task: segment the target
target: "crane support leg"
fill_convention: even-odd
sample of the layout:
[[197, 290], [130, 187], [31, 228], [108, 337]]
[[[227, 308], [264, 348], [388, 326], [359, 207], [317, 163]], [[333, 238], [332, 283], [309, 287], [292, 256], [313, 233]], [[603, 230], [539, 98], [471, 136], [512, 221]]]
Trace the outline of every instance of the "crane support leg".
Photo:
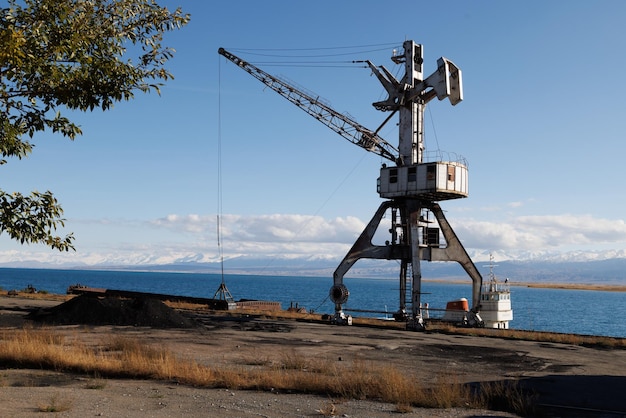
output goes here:
[[434, 215], [438, 223], [447, 244], [446, 248], [428, 248], [429, 252], [427, 258], [422, 258], [431, 261], [455, 261], [459, 263], [470, 277], [473, 283], [472, 290], [472, 312], [477, 313], [479, 309], [481, 288], [482, 284], [482, 277], [452, 228], [445, 217], [444, 213], [438, 203], [430, 203], [425, 205]]
[[[384, 201], [335, 271], [333, 277], [333, 285], [330, 290], [330, 297], [335, 305], [335, 312], [333, 322], [345, 324], [349, 319], [343, 312], [342, 305], [346, 303], [350, 294], [343, 282], [343, 277], [352, 266], [361, 258], [396, 260], [401, 260], [400, 278], [400, 306], [396, 318], [409, 320], [409, 329], [423, 329], [423, 322], [421, 312], [421, 279], [420, 254], [420, 218], [422, 207], [420, 201], [415, 199]], [[393, 215], [392, 230], [392, 241], [383, 246], [373, 244], [372, 239], [378, 228], [385, 213], [389, 208], [400, 209], [400, 226], [403, 234], [398, 238], [395, 232], [395, 214]], [[412, 310], [410, 318], [407, 318], [406, 309], [406, 293], [408, 268], [411, 264], [411, 304]]]
[[404, 210], [406, 214], [404, 217], [404, 222], [408, 222], [408, 227], [405, 226], [409, 236], [409, 242], [411, 253], [412, 286], [411, 289], [411, 301], [412, 313], [407, 323], [407, 328], [414, 330], [424, 330], [424, 324], [421, 309], [421, 280], [422, 278], [420, 260], [420, 217], [422, 210], [419, 200], [409, 199], [404, 202]]
[[386, 201], [381, 204], [375, 214], [346, 255], [333, 274], [333, 284], [336, 286], [343, 285], [343, 277], [356, 261], [362, 258], [388, 258], [389, 246], [377, 246], [372, 244], [372, 239], [386, 211], [391, 205], [391, 201]]
[[349, 296], [349, 292], [343, 281], [343, 277], [356, 262], [362, 258], [379, 259], [406, 259], [408, 255], [408, 247], [403, 245], [374, 245], [372, 242], [373, 237], [387, 209], [394, 206], [394, 201], [385, 201], [380, 206], [370, 221], [334, 272], [333, 277], [333, 285], [330, 290], [330, 297], [335, 305], [335, 314], [333, 322], [345, 324], [348, 318], [342, 311], [342, 305], [346, 303]]
[[[446, 218], [442, 209], [437, 203], [415, 199], [398, 199], [383, 202], [335, 271], [333, 277], [333, 285], [330, 290], [330, 297], [335, 305], [335, 314], [331, 322], [341, 324], [348, 324], [352, 319], [343, 312], [343, 306], [348, 300], [349, 292], [344, 283], [344, 276], [355, 263], [361, 258], [396, 260], [400, 260], [400, 270], [399, 279], [400, 296], [399, 311], [393, 316], [398, 320], [407, 320], [407, 329], [424, 330], [421, 300], [421, 285], [422, 278], [420, 260], [431, 261], [457, 261], [472, 279], [472, 305], [470, 321], [473, 325], [480, 325], [482, 321], [479, 315], [482, 277]], [[434, 215], [447, 245], [443, 247], [429, 245], [420, 241], [421, 230], [424, 226], [421, 216], [423, 210], [430, 210]], [[392, 239], [384, 245], [374, 245], [372, 241], [385, 213], [388, 209], [392, 209]], [[407, 314], [407, 291], [409, 276], [411, 281], [411, 314]], [[400, 212], [400, 223], [396, 222], [395, 210]], [[402, 232], [399, 236], [394, 228], [400, 227]]]

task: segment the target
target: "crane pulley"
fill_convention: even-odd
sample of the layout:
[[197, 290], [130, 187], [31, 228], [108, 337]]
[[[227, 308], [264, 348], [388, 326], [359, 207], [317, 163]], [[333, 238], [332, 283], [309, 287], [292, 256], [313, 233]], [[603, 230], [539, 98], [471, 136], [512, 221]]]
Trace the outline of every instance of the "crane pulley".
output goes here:
[[375, 132], [363, 126], [348, 116], [334, 110], [319, 98], [302, 91], [284, 80], [269, 74], [259, 68], [229, 52], [223, 48], [219, 48], [218, 53], [244, 70], [301, 109], [349, 141], [365, 149], [391, 161], [398, 162], [398, 150]]

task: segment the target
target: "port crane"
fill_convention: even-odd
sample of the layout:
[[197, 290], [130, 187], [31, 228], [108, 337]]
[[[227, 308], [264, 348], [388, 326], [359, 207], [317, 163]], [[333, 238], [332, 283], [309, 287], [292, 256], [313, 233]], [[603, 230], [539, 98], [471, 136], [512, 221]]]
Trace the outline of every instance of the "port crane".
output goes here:
[[[463, 101], [462, 71], [451, 61], [442, 57], [438, 59], [436, 71], [424, 79], [423, 72], [423, 46], [409, 40], [403, 43], [403, 53], [391, 56], [392, 62], [404, 66], [405, 74], [399, 81], [383, 66], [378, 67], [369, 61], [364, 61], [386, 90], [387, 99], [372, 104], [378, 110], [391, 113], [377, 130], [371, 130], [361, 125], [347, 115], [336, 111], [318, 97], [266, 72], [222, 48], [218, 50], [220, 54], [304, 111], [349, 141], [388, 160], [391, 165], [383, 164], [377, 182], [377, 191], [384, 200], [335, 271], [329, 295], [336, 307], [331, 322], [338, 324], [351, 324], [352, 318], [342, 310], [350, 294], [343, 280], [346, 273], [360, 259], [400, 260], [400, 298], [398, 311], [394, 316], [396, 320], [405, 320], [408, 329], [421, 330], [425, 327], [421, 295], [421, 261], [454, 261], [460, 264], [472, 280], [472, 304], [468, 320], [469, 325], [481, 326], [482, 321], [479, 314], [482, 277], [447, 220], [438, 201], [468, 197], [468, 165], [461, 159], [457, 161], [425, 161], [423, 126], [425, 106], [434, 98], [441, 100], [448, 99], [453, 106]], [[399, 116], [399, 140], [397, 149], [377, 133], [397, 112]], [[373, 237], [387, 211], [391, 213], [390, 239], [383, 245], [373, 245]], [[438, 227], [432, 226], [429, 213], [434, 215]], [[410, 289], [410, 302], [407, 304], [407, 289]], [[446, 243], [439, 242], [442, 234]]]

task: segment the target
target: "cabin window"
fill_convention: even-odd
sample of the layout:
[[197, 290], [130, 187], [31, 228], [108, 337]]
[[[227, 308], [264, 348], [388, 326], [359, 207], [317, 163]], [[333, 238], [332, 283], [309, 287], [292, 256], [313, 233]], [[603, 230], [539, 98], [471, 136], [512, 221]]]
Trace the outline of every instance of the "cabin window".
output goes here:
[[423, 235], [422, 239], [425, 244], [431, 247], [439, 247], [440, 242], [439, 241], [439, 228], [435, 228], [425, 227], [423, 229]]
[[434, 165], [428, 165], [427, 168], [427, 180], [435, 180], [436, 168], [436, 166]]
[[398, 172], [397, 168], [392, 168], [394, 169], [390, 169], [390, 173], [389, 182], [392, 183], [397, 183], [398, 179]]
[[417, 172], [417, 168], [415, 167], [409, 167], [408, 170], [408, 182], [415, 182], [417, 177], [416, 170]]
[[448, 181], [455, 181], [455, 167], [453, 166], [449, 166], [448, 165], [447, 170]]

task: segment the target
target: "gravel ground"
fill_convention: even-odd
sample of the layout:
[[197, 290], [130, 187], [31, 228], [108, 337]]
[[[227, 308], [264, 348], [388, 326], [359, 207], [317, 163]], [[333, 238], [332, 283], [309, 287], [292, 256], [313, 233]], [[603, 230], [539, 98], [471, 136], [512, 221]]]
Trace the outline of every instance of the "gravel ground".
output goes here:
[[[48, 415], [56, 417], [109, 417], [120, 418], [153, 417], [157, 418], [174, 417], [222, 417], [226, 418], [245, 417], [321, 417], [326, 416], [349, 417], [430, 417], [437, 418], [497, 416], [502, 417], [516, 417], [514, 415], [495, 412], [460, 409], [414, 409], [412, 413], [398, 414], [394, 405], [368, 401], [355, 400], [335, 401], [316, 396], [280, 394], [250, 391], [210, 390], [180, 386], [175, 384], [141, 380], [125, 380], [109, 379], [95, 382], [91, 379], [59, 373], [21, 370], [8, 373], [9, 386], [2, 387], [0, 394], [0, 415], [4, 417], [44, 417], [48, 414], [40, 412], [40, 408], [55, 407], [58, 411]], [[26, 379], [25, 386], [10, 385], [18, 379]], [[334, 414], [329, 413], [334, 406]], [[47, 386], [40, 386], [44, 381]]]
[[[361, 327], [338, 327], [309, 322], [252, 318], [229, 319], [206, 315], [193, 318], [203, 325], [197, 328], [158, 328], [147, 326], [101, 325], [54, 325], [54, 331], [79, 339], [87, 344], [96, 344], [113, 335], [137, 339], [143, 343], [163, 346], [176, 353], [204, 364], [241, 365], [256, 359], [270, 361], [288, 352], [295, 352], [308, 358], [321, 358], [334, 361], [349, 361], [356, 359], [376, 365], [391, 365], [412, 375], [424, 383], [434, 382], [443, 374], [456, 376], [462, 382], [489, 382], [513, 380], [538, 393], [540, 403], [561, 406], [557, 409], [547, 407], [545, 416], [580, 417], [626, 417], [626, 401], [622, 398], [626, 385], [626, 350], [596, 349], [570, 345], [432, 333], [418, 333], [396, 330]], [[0, 374], [0, 417], [43, 417], [42, 409], [50, 409], [54, 417], [82, 417], [97, 416], [120, 417], [308, 417], [332, 416], [343, 417], [513, 417], [517, 415], [497, 411], [462, 409], [414, 409], [409, 413], [398, 414], [395, 405], [361, 400], [330, 399], [322, 396], [188, 387], [171, 382], [123, 379], [95, 379], [80, 375], [41, 370], [1, 369]], [[34, 311], [60, 306], [58, 301], [38, 301], [0, 296], [0, 330], [34, 325], [25, 315]]]

